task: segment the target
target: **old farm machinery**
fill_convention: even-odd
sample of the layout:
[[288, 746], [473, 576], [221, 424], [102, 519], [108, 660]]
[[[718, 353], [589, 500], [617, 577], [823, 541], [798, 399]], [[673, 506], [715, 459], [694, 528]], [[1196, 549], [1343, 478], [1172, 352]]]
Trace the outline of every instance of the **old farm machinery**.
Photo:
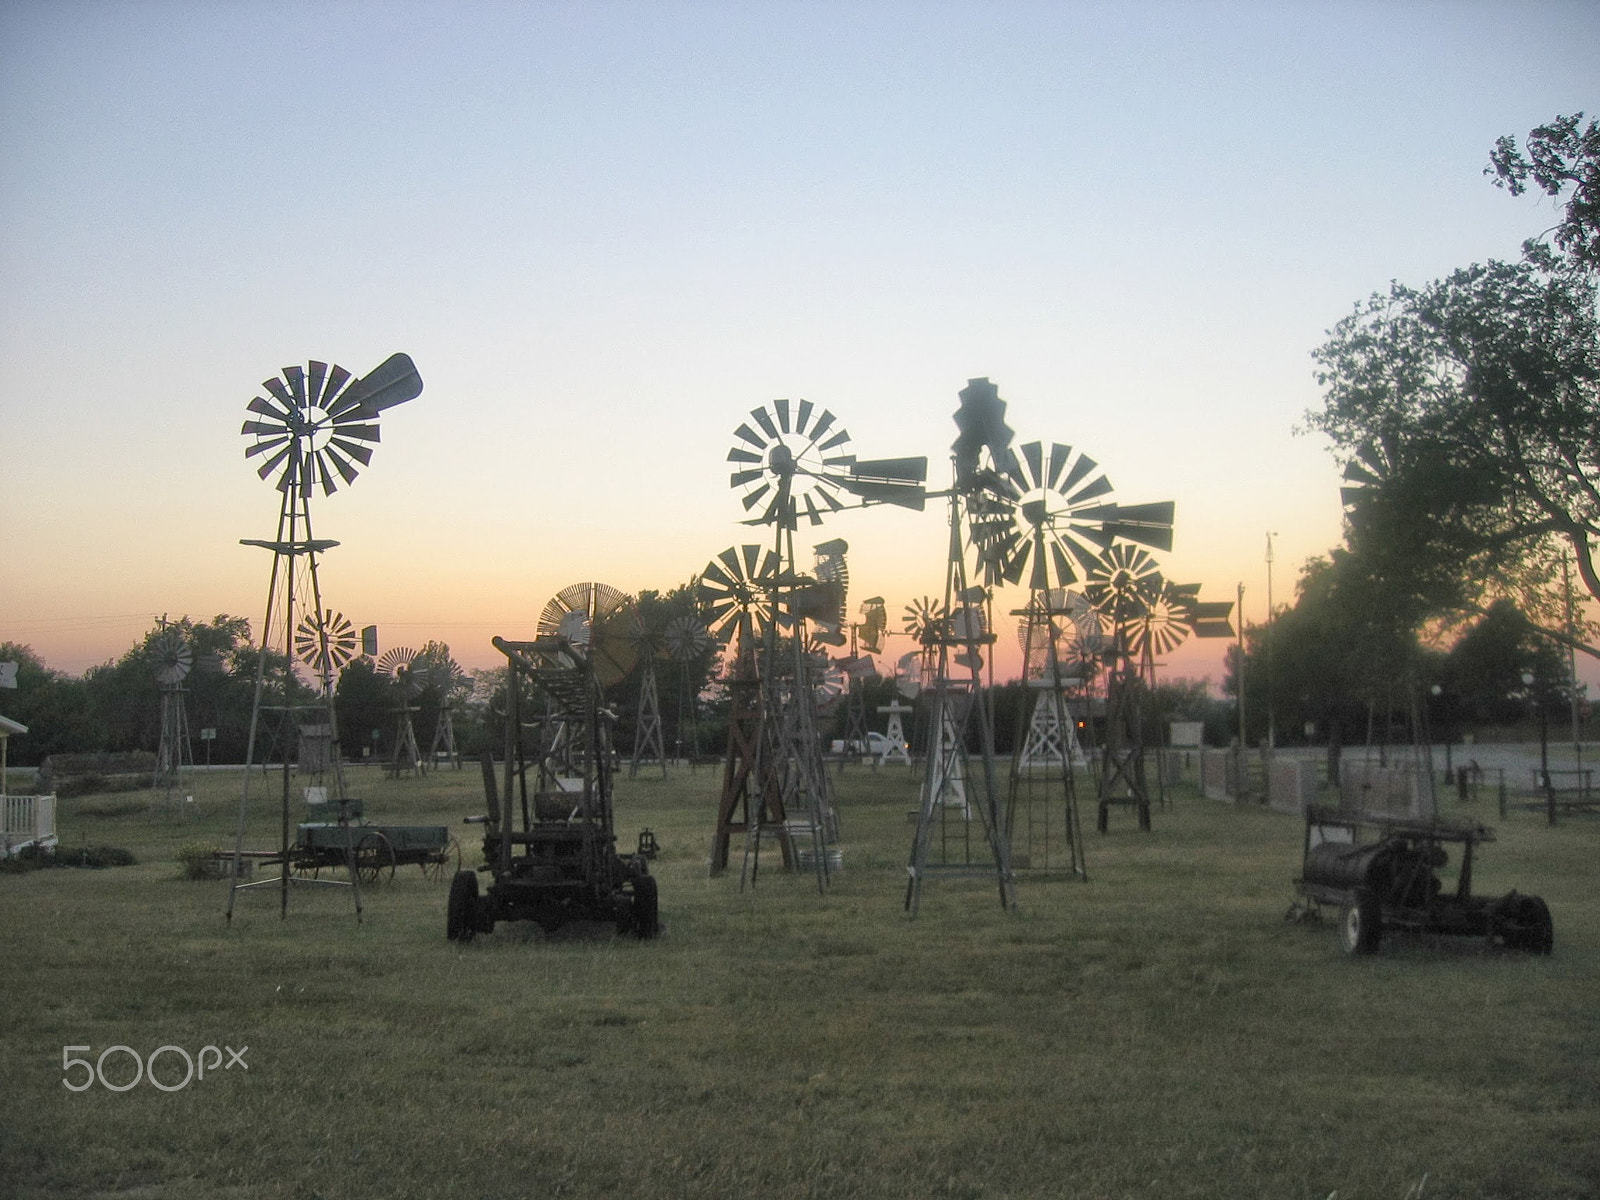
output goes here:
[[[295, 826], [295, 838], [286, 850], [240, 851], [242, 857], [264, 865], [286, 865], [296, 878], [320, 880], [325, 872], [336, 879], [340, 872], [348, 872], [365, 887], [392, 879], [398, 867], [416, 865], [428, 880], [443, 880], [461, 861], [460, 845], [446, 826], [375, 823], [362, 820], [362, 805], [359, 799], [347, 798], [337, 804], [337, 813], [327, 813], [329, 819], [311, 819]], [[313, 816], [324, 815], [316, 811], [331, 802], [309, 806]]]
[[[508, 661], [504, 772], [498, 781], [487, 757], [484, 767], [489, 813], [466, 820], [484, 825], [484, 873], [490, 882], [481, 892], [477, 872], [459, 870], [452, 881], [447, 908], [447, 937], [464, 942], [504, 921], [532, 920], [547, 932], [572, 922], [613, 922], [618, 932], [651, 939], [659, 933], [657, 880], [648, 873], [647, 848], [627, 855], [617, 853], [612, 799], [615, 764], [612, 742], [615, 714], [605, 706], [604, 687], [625, 675], [633, 659], [629, 639], [632, 608], [625, 597], [604, 585], [584, 584], [563, 591], [565, 611], [540, 622], [541, 634], [529, 643], [492, 639]], [[535, 692], [547, 699], [542, 711], [535, 708]]]
[[[1495, 838], [1487, 826], [1313, 808], [1307, 808], [1302, 870], [1296, 886], [1299, 896], [1289, 913], [1291, 918], [1316, 918], [1322, 905], [1337, 905], [1340, 944], [1348, 955], [1376, 953], [1387, 930], [1483, 938], [1487, 943], [1535, 954], [1549, 954], [1553, 946], [1553, 922], [1542, 898], [1512, 891], [1497, 899], [1472, 895], [1474, 849]], [[1455, 889], [1447, 891], [1439, 873], [1449, 862], [1451, 845], [1457, 847], [1460, 858]]]

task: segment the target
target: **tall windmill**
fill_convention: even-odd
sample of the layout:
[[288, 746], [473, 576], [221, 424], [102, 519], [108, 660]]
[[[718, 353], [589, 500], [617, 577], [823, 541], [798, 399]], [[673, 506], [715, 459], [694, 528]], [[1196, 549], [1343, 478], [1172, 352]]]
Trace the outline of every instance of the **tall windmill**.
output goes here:
[[[230, 921], [238, 892], [255, 884], [241, 884], [240, 875], [257, 730], [270, 682], [286, 710], [294, 703], [293, 647], [296, 627], [306, 610], [324, 612], [318, 573], [318, 556], [338, 543], [313, 536], [310, 501], [319, 488], [325, 498], [357, 477], [360, 468], [368, 465], [379, 438], [378, 417], [384, 410], [416, 397], [423, 383], [408, 355], [395, 354], [359, 380], [344, 368], [318, 361], [288, 367], [261, 385], [265, 394], [251, 399], [241, 433], [252, 440], [244, 452], [263, 480], [272, 479], [280, 496], [277, 530], [273, 539], [242, 541], [272, 552], [272, 566], [262, 627], [228, 909]], [[281, 766], [280, 877], [280, 914], [286, 916], [290, 883], [290, 768], [287, 753]], [[337, 746], [333, 691], [325, 677], [318, 701], [324, 708]], [[343, 813], [346, 800], [343, 773], [334, 757], [335, 796]], [[362, 908], [351, 857], [351, 881], [358, 919]]]
[[178, 629], [168, 627], [163, 618], [161, 631], [150, 643], [156, 677], [160, 690], [160, 733], [155, 776], [170, 790], [174, 787], [183, 768], [193, 766], [192, 748], [185, 704], [183, 682], [194, 665], [193, 652]]
[[[827, 885], [825, 830], [836, 818], [828, 799], [830, 792], [818, 742], [814, 692], [808, 681], [805, 625], [836, 628], [843, 623], [843, 587], [799, 572], [793, 539], [802, 517], [816, 527], [826, 515], [846, 508], [885, 503], [921, 510], [925, 503], [925, 458], [858, 460], [849, 448], [850, 437], [831, 412], [809, 402], [781, 399], [751, 410], [749, 421], [739, 424], [727, 460], [734, 465], [729, 486], [741, 491], [748, 524], [771, 527], [777, 574], [771, 600], [774, 616], [764, 634], [754, 717], [760, 732], [754, 746], [758, 779], [767, 777], [762, 758], [773, 760], [784, 812], [807, 811], [819, 890]], [[764, 820], [746, 821], [745, 878], [755, 881]]]
[[[1011, 462], [1012, 429], [1004, 421], [1005, 403], [988, 379], [972, 379], [960, 394], [960, 406], [954, 416], [959, 435], [952, 445], [953, 481], [948, 493], [950, 534], [945, 565], [944, 618], [927, 629], [923, 655], [933, 666], [919, 816], [910, 854], [905, 909], [915, 917], [925, 879], [942, 871], [966, 874], [984, 868], [978, 858], [987, 858], [995, 875], [1002, 908], [1015, 908], [1015, 880], [1011, 866], [995, 760], [992, 704], [982, 680], [983, 651], [993, 639], [980, 615], [989, 598], [986, 586], [968, 579], [967, 552], [995, 505], [1004, 503], [1008, 493], [1001, 474]], [[974, 783], [982, 790], [975, 800], [982, 828], [982, 847], [973, 845], [970, 821], [963, 819], [957, 837], [938, 836], [953, 806], [949, 802], [952, 782], [961, 780], [963, 818], [969, 810], [968, 785]], [[967, 742], [975, 726], [980, 757], [977, 775], [970, 769]], [[935, 859], [935, 846], [960, 848]], [[965, 667], [965, 679], [956, 680], [955, 667]]]

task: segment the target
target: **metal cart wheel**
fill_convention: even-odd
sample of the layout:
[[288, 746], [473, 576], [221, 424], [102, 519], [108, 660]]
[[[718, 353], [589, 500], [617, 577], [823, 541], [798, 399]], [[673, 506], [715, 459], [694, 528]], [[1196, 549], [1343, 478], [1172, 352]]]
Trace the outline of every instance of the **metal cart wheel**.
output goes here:
[[1341, 946], [1349, 955], [1365, 955], [1374, 953], [1378, 949], [1382, 934], [1381, 902], [1368, 889], [1357, 889], [1341, 909], [1339, 920], [1339, 931]]
[[358, 879], [365, 886], [393, 879], [396, 861], [393, 847], [389, 840], [380, 830], [370, 830], [363, 834], [355, 849], [355, 867]]
[[449, 835], [446, 844], [436, 852], [422, 859], [420, 866], [425, 878], [433, 882], [441, 882], [447, 879], [452, 879], [461, 866], [461, 847], [454, 835]]

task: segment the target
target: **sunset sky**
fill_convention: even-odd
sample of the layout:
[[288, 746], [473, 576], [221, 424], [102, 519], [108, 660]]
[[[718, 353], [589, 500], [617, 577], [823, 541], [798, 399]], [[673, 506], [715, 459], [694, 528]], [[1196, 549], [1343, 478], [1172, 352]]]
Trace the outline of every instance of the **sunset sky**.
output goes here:
[[[746, 526], [724, 457], [749, 409], [779, 397], [806, 398], [837, 413], [860, 457], [928, 455], [943, 482], [959, 390], [976, 375], [997, 383], [1018, 439], [1068, 442], [1099, 460], [1123, 501], [1175, 500], [1178, 527], [1166, 574], [1224, 600], [1243, 582], [1248, 620], [1266, 615], [1266, 533], [1276, 531], [1275, 599], [1289, 600], [1299, 565], [1339, 541], [1338, 469], [1321, 437], [1295, 432], [1319, 398], [1310, 353], [1356, 302], [1395, 279], [1418, 285], [1476, 260], [1510, 257], [1557, 218], [1550, 202], [1500, 192], [1481, 174], [1494, 140], [1575, 111], [1600, 112], [1600, 7], [1592, 3], [672, 3], [116, 3], [14, 0], [0, 7], [0, 490], [5, 512], [0, 632], [71, 674], [122, 654], [163, 614], [262, 616], [270, 558], [239, 540], [272, 536], [278, 496], [245, 461], [244, 407], [283, 366], [322, 358], [362, 374], [397, 350], [414, 358], [426, 390], [382, 417], [382, 445], [355, 484], [314, 505], [327, 603], [396, 646], [444, 639], [465, 667], [495, 665], [490, 636], [526, 637], [550, 595], [592, 579], [630, 591], [681, 584], [725, 546], [767, 537]], [[800, 541], [848, 540], [852, 600], [881, 593], [891, 612], [942, 587], [946, 527], [939, 508], [844, 512]], [[1222, 679], [1220, 644], [1204, 641], [1170, 656], [1167, 674]]]

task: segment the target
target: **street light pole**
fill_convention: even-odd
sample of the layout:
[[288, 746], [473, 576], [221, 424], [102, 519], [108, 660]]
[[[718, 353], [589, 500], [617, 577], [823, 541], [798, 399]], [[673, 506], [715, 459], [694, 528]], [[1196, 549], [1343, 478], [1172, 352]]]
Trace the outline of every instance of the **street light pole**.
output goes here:
[[1237, 648], [1237, 716], [1238, 728], [1236, 770], [1236, 786], [1239, 798], [1243, 799], [1247, 791], [1246, 758], [1245, 695], [1245, 649], [1243, 608], [1244, 586], [1240, 581], [1237, 585], [1237, 597], [1235, 611], [1238, 615]]

